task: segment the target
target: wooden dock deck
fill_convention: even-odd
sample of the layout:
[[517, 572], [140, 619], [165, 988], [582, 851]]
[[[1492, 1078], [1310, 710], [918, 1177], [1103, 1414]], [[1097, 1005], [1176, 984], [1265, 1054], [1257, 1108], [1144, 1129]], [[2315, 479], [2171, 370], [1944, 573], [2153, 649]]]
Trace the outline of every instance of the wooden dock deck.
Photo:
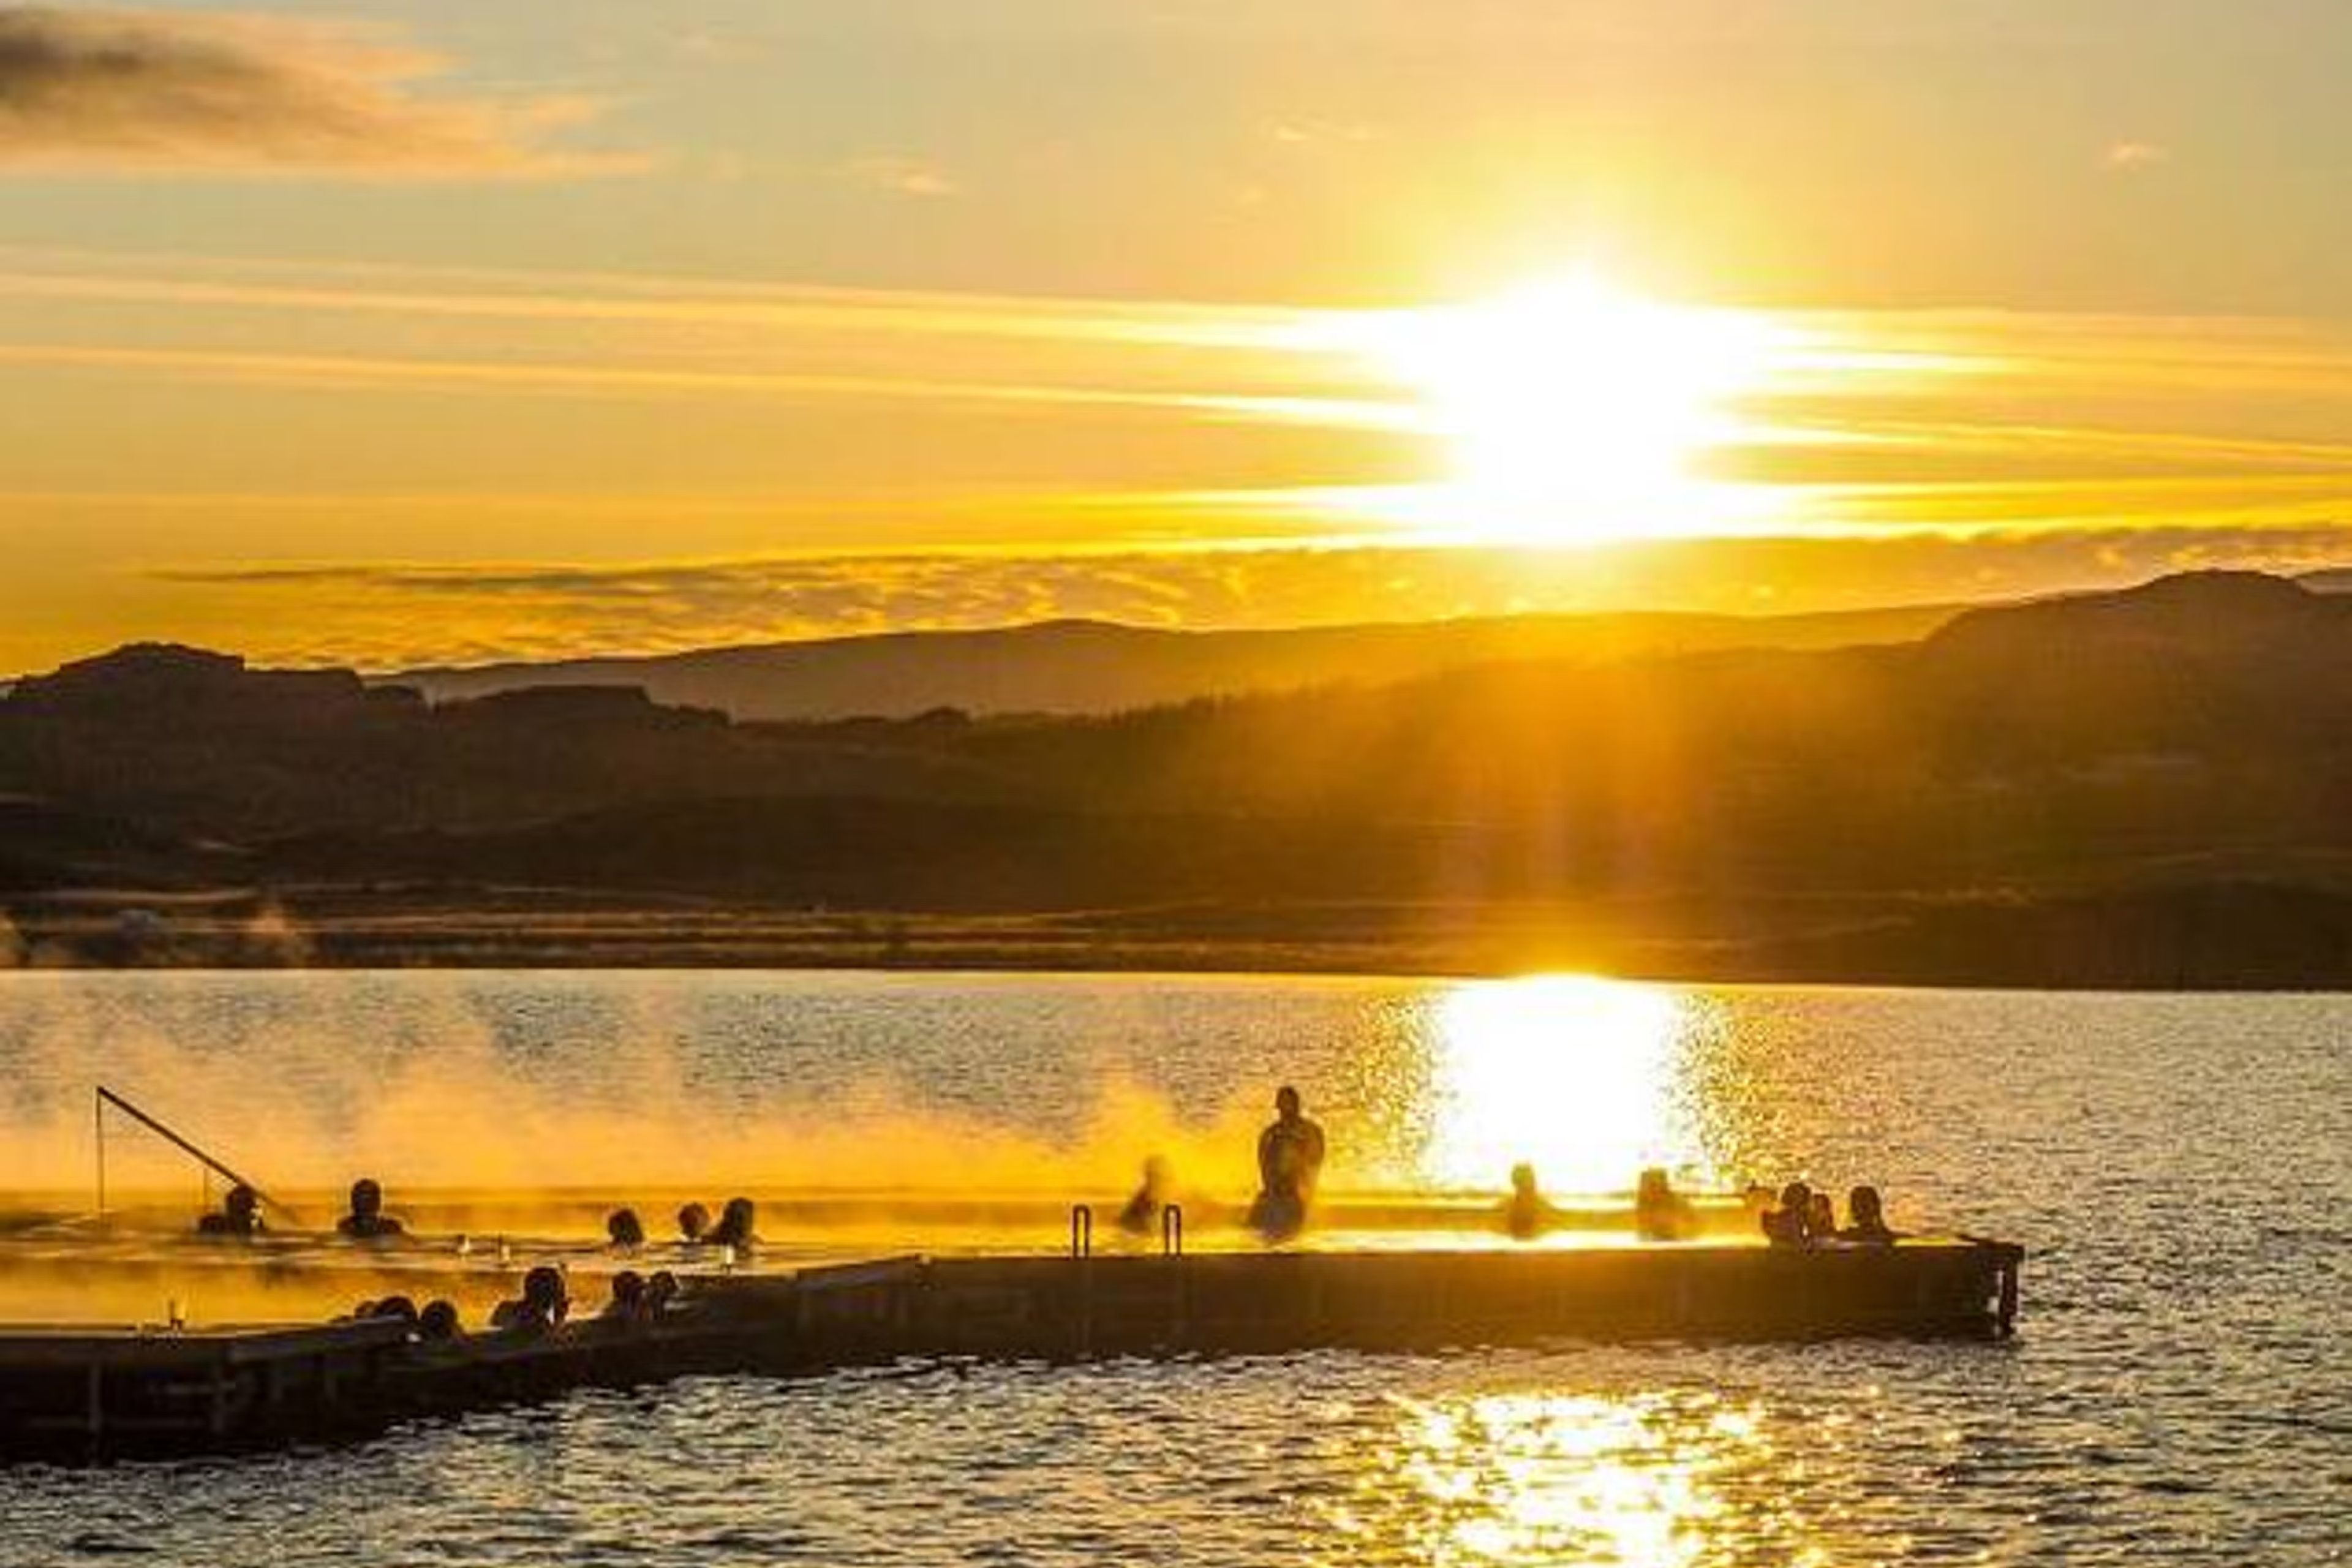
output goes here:
[[546, 1335], [484, 1333], [423, 1342], [403, 1322], [376, 1320], [297, 1328], [184, 1331], [0, 1329], [0, 1456], [71, 1462], [142, 1454], [197, 1454], [374, 1432], [401, 1420], [547, 1395], [572, 1386], [638, 1384], [691, 1371], [793, 1374], [883, 1360], [938, 1356], [1034, 1359], [1269, 1353], [1318, 1348], [1432, 1351], [1570, 1339], [1815, 1339], [1856, 1335], [1990, 1339], [2009, 1334], [2017, 1318], [2022, 1249], [2008, 1244], [1952, 1237], [1894, 1246], [1780, 1248], [1719, 1241], [1643, 1247], [1265, 1251], [1158, 1255], [914, 1256], [782, 1272], [698, 1276], [678, 1305], [652, 1322], [586, 1319]]

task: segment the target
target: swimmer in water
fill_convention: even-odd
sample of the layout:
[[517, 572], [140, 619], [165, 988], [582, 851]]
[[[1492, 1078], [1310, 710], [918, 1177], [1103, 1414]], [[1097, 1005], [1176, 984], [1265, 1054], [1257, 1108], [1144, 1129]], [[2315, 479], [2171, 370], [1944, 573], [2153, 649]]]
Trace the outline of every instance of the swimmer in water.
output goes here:
[[338, 1222], [338, 1233], [349, 1240], [382, 1240], [400, 1237], [405, 1234], [403, 1223], [383, 1212], [383, 1198], [381, 1185], [372, 1178], [362, 1178], [354, 1183], [350, 1191], [350, 1212]]
[[197, 1224], [198, 1235], [211, 1237], [248, 1239], [262, 1233], [265, 1227], [258, 1213], [258, 1194], [251, 1186], [240, 1183], [227, 1190], [220, 1211], [201, 1216]]
[[1533, 1240], [1552, 1227], [1558, 1219], [1556, 1210], [1541, 1194], [1535, 1168], [1530, 1163], [1521, 1163], [1513, 1167], [1510, 1173], [1512, 1192], [1502, 1206], [1502, 1225], [1508, 1235], [1518, 1240]]
[[1765, 1211], [1760, 1216], [1760, 1226], [1769, 1242], [1775, 1246], [1802, 1246], [1808, 1238], [1808, 1226], [1812, 1196], [1809, 1184], [1800, 1180], [1789, 1183], [1782, 1190], [1778, 1206]]
[[1118, 1217], [1120, 1228], [1131, 1235], [1148, 1237], [1160, 1223], [1173, 1184], [1169, 1163], [1162, 1156], [1153, 1155], [1144, 1163], [1140, 1185], [1121, 1208]]
[[702, 1238], [706, 1244], [719, 1247], [731, 1247], [739, 1253], [745, 1253], [756, 1248], [760, 1241], [755, 1229], [756, 1210], [752, 1200], [739, 1195], [729, 1200], [723, 1208], [719, 1222]]
[[641, 1322], [647, 1319], [646, 1300], [647, 1289], [645, 1279], [634, 1269], [622, 1269], [612, 1278], [610, 1300], [600, 1314], [601, 1319], [607, 1321]]
[[1847, 1226], [1838, 1233], [1843, 1240], [1868, 1245], [1890, 1246], [1899, 1238], [1899, 1234], [1889, 1227], [1885, 1217], [1882, 1195], [1874, 1186], [1864, 1184], [1853, 1187], [1849, 1196]]
[[541, 1265], [530, 1268], [525, 1276], [520, 1298], [499, 1303], [490, 1316], [492, 1329], [524, 1334], [545, 1334], [561, 1326], [568, 1316], [570, 1302], [562, 1274], [551, 1266]]
[[1688, 1199], [1674, 1191], [1666, 1170], [1654, 1166], [1642, 1172], [1637, 1184], [1634, 1206], [1635, 1233], [1642, 1240], [1656, 1242], [1688, 1240], [1697, 1234], [1697, 1214]]

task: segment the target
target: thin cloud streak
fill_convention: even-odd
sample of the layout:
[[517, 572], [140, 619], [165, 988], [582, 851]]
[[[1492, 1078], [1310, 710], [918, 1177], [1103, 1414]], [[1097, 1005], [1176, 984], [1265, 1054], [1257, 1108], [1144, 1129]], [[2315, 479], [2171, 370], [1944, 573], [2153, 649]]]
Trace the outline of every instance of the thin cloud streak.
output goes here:
[[[1007, 338], [1244, 350], [1267, 350], [1320, 311], [1283, 307], [735, 282], [595, 273], [244, 260], [167, 255], [114, 258], [102, 253], [0, 246], [0, 257], [17, 268], [0, 275], [0, 294], [62, 300], [519, 321], [638, 321], [653, 324]], [[372, 279], [367, 289], [317, 281], [320, 277]], [[230, 280], [204, 282], [188, 277], [192, 270], [226, 271]], [[167, 268], [165, 274], [125, 272], [125, 267]], [[298, 283], [254, 281], [292, 274]]]
[[1017, 408], [1084, 407], [1159, 409], [1242, 422], [1275, 421], [1381, 429], [1414, 428], [1411, 411], [1374, 403], [1228, 395], [1157, 393], [1106, 387], [948, 382], [868, 376], [422, 359], [92, 346], [64, 343], [0, 343], [0, 364], [93, 370], [145, 370], [202, 379], [356, 389], [375, 386], [429, 387], [437, 391], [497, 393], [521, 390], [586, 396], [719, 394], [791, 399], [867, 398], [996, 405]]

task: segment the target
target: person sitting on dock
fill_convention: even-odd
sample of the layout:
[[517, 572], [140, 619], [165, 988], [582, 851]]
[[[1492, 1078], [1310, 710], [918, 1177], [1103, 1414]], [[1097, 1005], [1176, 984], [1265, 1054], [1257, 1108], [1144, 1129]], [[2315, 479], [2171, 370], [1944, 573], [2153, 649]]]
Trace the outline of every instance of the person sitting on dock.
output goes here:
[[732, 1248], [739, 1254], [747, 1253], [758, 1247], [759, 1240], [755, 1228], [756, 1210], [752, 1200], [742, 1195], [729, 1200], [723, 1208], [719, 1222], [702, 1238], [708, 1245]]
[[1119, 1211], [1118, 1223], [1123, 1231], [1138, 1237], [1149, 1236], [1160, 1226], [1172, 1184], [1171, 1170], [1168, 1160], [1154, 1154], [1147, 1159], [1142, 1169], [1141, 1184]]
[[646, 1283], [644, 1303], [644, 1315], [650, 1321], [661, 1318], [679, 1295], [679, 1283], [676, 1275], [664, 1268], [653, 1274]]
[[1769, 1242], [1775, 1246], [1802, 1246], [1808, 1239], [1808, 1225], [1812, 1195], [1809, 1184], [1801, 1180], [1789, 1183], [1782, 1190], [1778, 1206], [1765, 1211], [1760, 1217], [1761, 1228]]
[[1689, 1200], [1673, 1189], [1667, 1171], [1653, 1166], [1640, 1173], [1635, 1194], [1633, 1217], [1636, 1235], [1643, 1241], [1666, 1242], [1690, 1240], [1698, 1233], [1697, 1214]]
[[436, 1298], [425, 1305], [417, 1314], [417, 1331], [420, 1338], [428, 1341], [443, 1341], [455, 1339], [460, 1331], [460, 1320], [457, 1307], [448, 1300]]
[[646, 1238], [643, 1224], [634, 1208], [623, 1207], [612, 1212], [607, 1217], [606, 1226], [609, 1245], [616, 1251], [633, 1252], [643, 1246]]
[[1326, 1156], [1326, 1138], [1320, 1126], [1303, 1114], [1301, 1097], [1295, 1088], [1285, 1085], [1276, 1095], [1277, 1120], [1263, 1131], [1256, 1149], [1262, 1187], [1252, 1205], [1249, 1223], [1271, 1240], [1297, 1235], [1303, 1228]]
[[1811, 1194], [1806, 1214], [1805, 1240], [1815, 1243], [1837, 1240], [1839, 1236], [1833, 1202], [1827, 1191], [1818, 1191]]
[[707, 1238], [709, 1226], [709, 1214], [706, 1206], [698, 1202], [688, 1202], [678, 1210], [677, 1219], [680, 1240], [687, 1247], [701, 1246]]
[[203, 1236], [249, 1239], [262, 1233], [265, 1228], [258, 1211], [258, 1194], [251, 1185], [238, 1184], [229, 1188], [219, 1211], [200, 1216], [196, 1230]]
[[539, 1265], [527, 1271], [520, 1299], [499, 1302], [490, 1316], [492, 1329], [520, 1333], [541, 1334], [551, 1332], [562, 1324], [568, 1315], [570, 1304], [562, 1273], [551, 1266]]
[[362, 1178], [352, 1184], [350, 1192], [350, 1212], [337, 1223], [338, 1233], [349, 1240], [377, 1240], [396, 1238], [405, 1235], [402, 1222], [383, 1213], [383, 1193], [380, 1184], [371, 1178]]
[[1502, 1205], [1501, 1216], [1504, 1228], [1515, 1240], [1533, 1240], [1557, 1224], [1558, 1213], [1540, 1192], [1537, 1173], [1531, 1163], [1520, 1163], [1510, 1170], [1511, 1193]]
[[1889, 1227], [1885, 1218], [1882, 1196], [1874, 1185], [1863, 1184], [1851, 1189], [1848, 1205], [1848, 1226], [1838, 1233], [1841, 1239], [1867, 1245], [1890, 1246], [1899, 1238], [1899, 1234]]

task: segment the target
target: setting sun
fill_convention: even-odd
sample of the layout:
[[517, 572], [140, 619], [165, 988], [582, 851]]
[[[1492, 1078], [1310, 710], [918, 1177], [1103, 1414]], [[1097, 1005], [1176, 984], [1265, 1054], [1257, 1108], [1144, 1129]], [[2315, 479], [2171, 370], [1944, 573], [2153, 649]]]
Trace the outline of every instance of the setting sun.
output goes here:
[[1533, 1161], [1550, 1184], [1561, 1191], [1599, 1192], [1626, 1188], [1643, 1166], [1661, 1163], [1711, 1177], [1678, 1089], [1685, 1011], [1671, 993], [1651, 986], [1573, 973], [1465, 982], [1445, 994], [1436, 1017], [1438, 1118], [1429, 1163], [1439, 1183], [1472, 1187], [1498, 1184], [1514, 1162]]
[[1526, 544], [1577, 544], [1725, 529], [1755, 518], [1767, 500], [1759, 493], [1705, 478], [1701, 459], [1747, 435], [1736, 403], [1763, 387], [1796, 334], [1751, 312], [1663, 305], [1623, 291], [1588, 273], [1570, 273], [1470, 304], [1390, 313], [1368, 321], [1359, 348], [1378, 373], [1405, 387], [1424, 408], [1423, 428], [1446, 445], [1450, 479], [1407, 507], [1412, 521], [1447, 537]]

